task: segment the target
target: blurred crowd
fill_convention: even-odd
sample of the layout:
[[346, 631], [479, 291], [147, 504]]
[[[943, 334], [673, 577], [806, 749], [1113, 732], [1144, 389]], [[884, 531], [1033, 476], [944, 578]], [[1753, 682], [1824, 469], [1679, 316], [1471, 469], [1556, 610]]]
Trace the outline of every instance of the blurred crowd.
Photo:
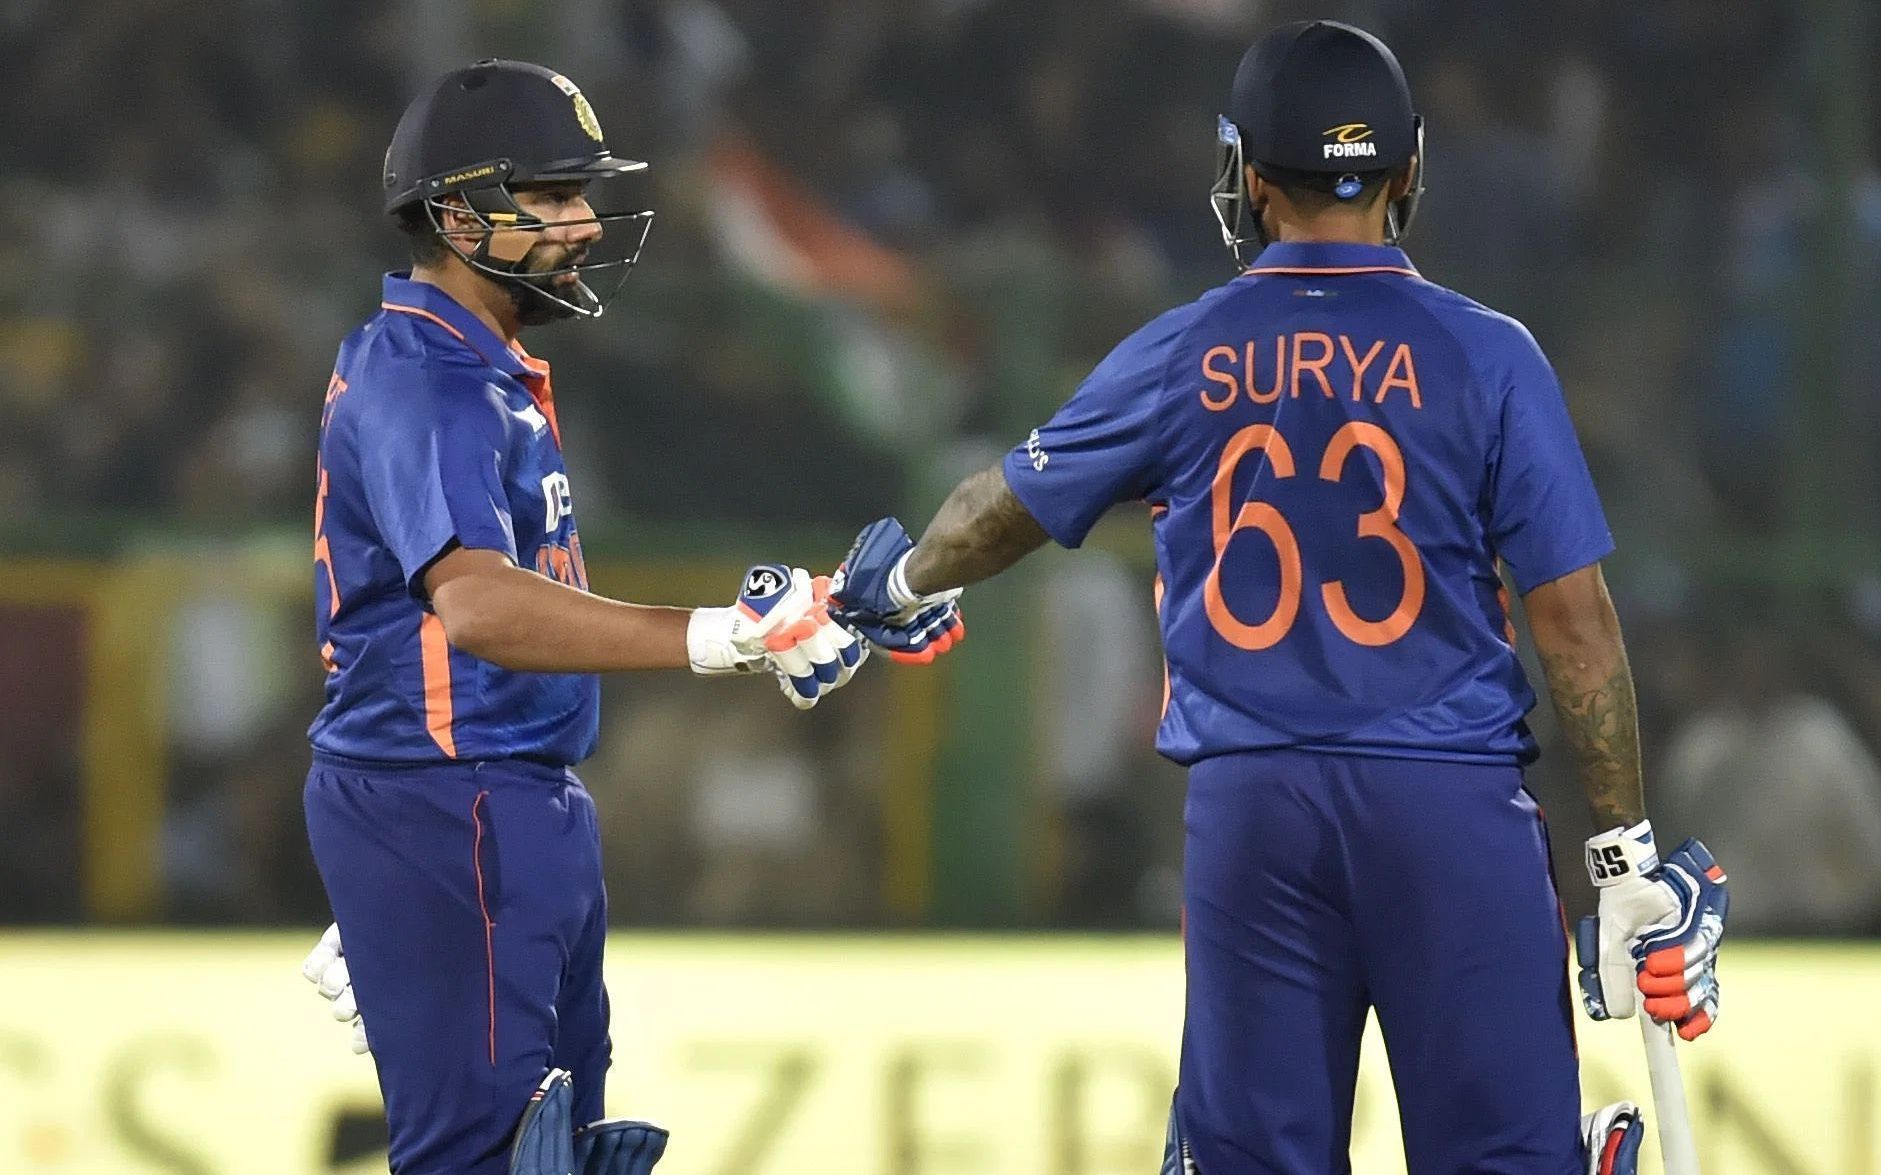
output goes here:
[[[1206, 206], [1216, 112], [1247, 40], [1279, 19], [1335, 15], [1374, 30], [1398, 49], [1429, 128], [1429, 191], [1409, 248], [1426, 275], [1527, 320], [1559, 368], [1622, 548], [1611, 573], [1641, 683], [1654, 810], [1668, 835], [1699, 832], [1747, 886], [1733, 919], [1752, 931], [1881, 933], [1881, 568], [1875, 561], [1881, 494], [1881, 132], [1823, 109], [1836, 83], [1875, 92], [1873, 27], [1855, 81], [1823, 82], [1836, 38], [1784, 2], [1397, 0], [565, 0], [106, 0], [108, 9], [21, 0], [0, 11], [2, 191], [17, 227], [0, 238], [0, 553], [115, 555], [163, 541], [220, 546], [306, 531], [317, 407], [336, 341], [372, 308], [403, 247], [378, 210], [380, 157], [405, 99], [426, 76], [484, 55], [542, 60], [583, 84], [616, 152], [653, 163], [639, 196], [658, 213], [642, 262], [603, 322], [542, 330], [530, 347], [554, 362], [590, 558], [633, 555], [609, 535], [684, 546], [684, 536], [781, 526], [840, 537], [888, 508], [923, 517], [950, 476], [1021, 438], [1125, 332], [1233, 273]], [[647, 924], [869, 925], [890, 919], [883, 757], [895, 751], [885, 685], [838, 723], [791, 729], [773, 700], [642, 681], [612, 683], [603, 755], [585, 774], [604, 802], [618, 916]], [[298, 837], [302, 730], [318, 699], [301, 600], [266, 606], [209, 594], [177, 611], [164, 845], [165, 918], [202, 921], [320, 921], [321, 895]], [[1031, 691], [1040, 750], [1022, 770], [1058, 846], [1018, 918], [1043, 926], [1172, 926], [1181, 775], [1148, 754], [1159, 682], [1148, 606], [1135, 634], [1101, 657], [1060, 638]], [[46, 834], [0, 851], [0, 918], [67, 918], [77, 812], [75, 750], [57, 738], [38, 756], [0, 754], [0, 821]], [[1073, 601], [1147, 600], [1144, 549], [1124, 539], [1110, 553], [1044, 572]], [[1564, 845], [1585, 833], [1558, 756], [1535, 775]], [[36, 697], [37, 655], [0, 653], [0, 689]], [[49, 728], [23, 719], [8, 746]]]

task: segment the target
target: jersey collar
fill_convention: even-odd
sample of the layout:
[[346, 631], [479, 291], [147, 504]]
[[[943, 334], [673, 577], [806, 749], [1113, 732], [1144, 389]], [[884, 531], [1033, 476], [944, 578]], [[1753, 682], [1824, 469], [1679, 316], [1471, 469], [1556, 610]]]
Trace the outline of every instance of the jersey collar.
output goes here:
[[1342, 243], [1300, 242], [1277, 242], [1267, 246], [1244, 272], [1248, 274], [1309, 274], [1332, 275], [1363, 273], [1396, 273], [1413, 277], [1420, 276], [1402, 250], [1392, 246]]
[[530, 381], [546, 373], [536, 366], [518, 344], [508, 344], [476, 315], [441, 289], [428, 283], [412, 280], [407, 272], [387, 273], [383, 281], [381, 306], [384, 311], [402, 313], [425, 319], [441, 327], [481, 357], [486, 364], [519, 379]]

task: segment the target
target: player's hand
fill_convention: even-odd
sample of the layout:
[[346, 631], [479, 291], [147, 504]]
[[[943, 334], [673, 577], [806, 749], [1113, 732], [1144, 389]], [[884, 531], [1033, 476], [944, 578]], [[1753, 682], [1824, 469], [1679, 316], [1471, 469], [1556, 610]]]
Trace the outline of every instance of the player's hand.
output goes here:
[[332, 1013], [335, 1019], [350, 1024], [352, 1028], [352, 1052], [361, 1055], [371, 1051], [354, 995], [337, 924], [332, 924], [326, 930], [316, 946], [303, 962], [301, 970], [304, 977], [316, 984], [319, 994], [332, 1002]]
[[867, 650], [850, 631], [834, 623], [829, 616], [827, 581], [814, 580], [807, 571], [774, 564], [751, 567], [736, 605], [726, 608], [695, 609], [688, 628], [689, 659], [695, 672], [710, 675], [771, 669], [783, 693], [799, 709], [810, 709], [822, 696], [847, 683], [866, 658]]
[[910, 663], [929, 663], [966, 636], [957, 601], [962, 589], [956, 588], [924, 595], [913, 592], [906, 581], [906, 564], [915, 544], [900, 522], [892, 517], [876, 520], [861, 531], [831, 582], [831, 613], [839, 622], [855, 629], [872, 644], [885, 649], [893, 660]]
[[1657, 857], [1649, 821], [1600, 834], [1587, 841], [1587, 866], [1599, 893], [1598, 914], [1583, 919], [1578, 929], [1579, 980], [1587, 1013], [1596, 1020], [1632, 1017], [1643, 998], [1645, 1010], [1655, 1021], [1675, 1024], [1681, 1037], [1691, 1041], [1709, 1029], [1719, 1015], [1719, 992], [1714, 968], [1728, 910], [1726, 876], [1700, 842], [1688, 838], [1661, 864]]

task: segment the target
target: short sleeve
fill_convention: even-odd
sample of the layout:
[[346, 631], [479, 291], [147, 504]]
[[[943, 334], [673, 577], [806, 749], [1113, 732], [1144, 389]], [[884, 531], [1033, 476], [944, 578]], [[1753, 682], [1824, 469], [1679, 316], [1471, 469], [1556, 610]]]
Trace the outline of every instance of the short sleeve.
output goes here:
[[1191, 316], [1176, 310], [1157, 319], [1125, 340], [1090, 374], [1058, 412], [1006, 456], [1003, 469], [1009, 487], [1046, 532], [1061, 546], [1076, 548], [1096, 522], [1113, 504], [1153, 496], [1161, 482], [1163, 449], [1159, 435], [1164, 379], [1173, 352]]
[[514, 533], [503, 481], [507, 447], [502, 409], [486, 389], [446, 386], [421, 388], [362, 417], [356, 443], [365, 499], [381, 538], [397, 560], [414, 597], [424, 598], [422, 578], [432, 563], [454, 546], [496, 550], [516, 559]]
[[1498, 430], [1490, 456], [1490, 541], [1507, 567], [1520, 594], [1601, 560], [1613, 550], [1614, 543], [1589, 470], [1572, 425], [1558, 377], [1532, 337], [1518, 327], [1519, 335], [1508, 349]]

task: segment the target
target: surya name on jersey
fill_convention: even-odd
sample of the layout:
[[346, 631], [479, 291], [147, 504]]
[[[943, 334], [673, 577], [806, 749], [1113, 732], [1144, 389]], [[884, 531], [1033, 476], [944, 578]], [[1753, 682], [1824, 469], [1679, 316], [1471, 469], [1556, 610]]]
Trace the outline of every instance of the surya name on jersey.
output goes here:
[[572, 520], [573, 510], [571, 488], [566, 474], [560, 471], [551, 471], [543, 476], [541, 483], [544, 501], [544, 542], [536, 551], [535, 570], [544, 576], [586, 592], [588, 585], [578, 532], [570, 521], [565, 542], [556, 540], [564, 520]]
[[1386, 405], [1394, 391], [1415, 410], [1423, 407], [1414, 354], [1409, 343], [1374, 340], [1363, 347], [1345, 334], [1303, 331], [1273, 337], [1212, 346], [1201, 355], [1200, 373], [1213, 387], [1204, 384], [1200, 393], [1201, 404], [1212, 412], [1226, 411], [1242, 397], [1255, 404], [1273, 404], [1285, 395], [1297, 400], [1303, 391], [1330, 399], [1347, 398], [1356, 403], [1366, 398], [1366, 376], [1376, 368], [1378, 374], [1369, 398], [1374, 405]]

